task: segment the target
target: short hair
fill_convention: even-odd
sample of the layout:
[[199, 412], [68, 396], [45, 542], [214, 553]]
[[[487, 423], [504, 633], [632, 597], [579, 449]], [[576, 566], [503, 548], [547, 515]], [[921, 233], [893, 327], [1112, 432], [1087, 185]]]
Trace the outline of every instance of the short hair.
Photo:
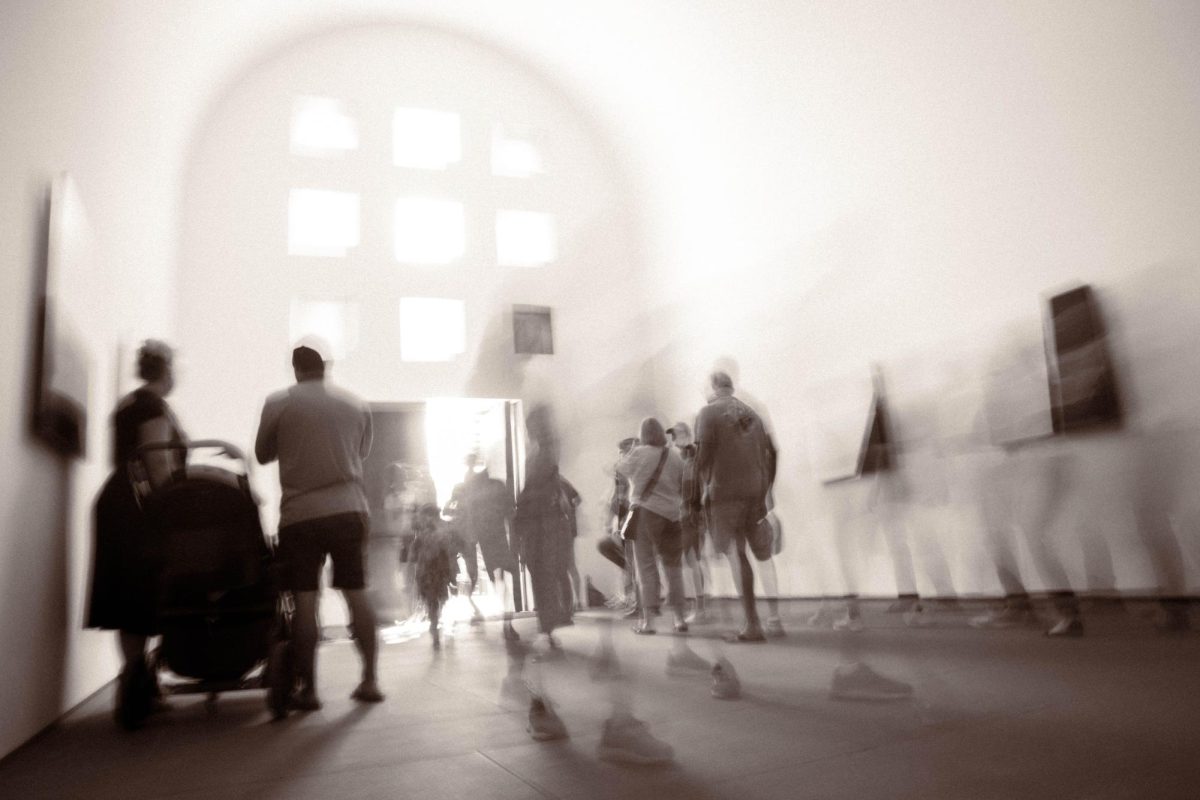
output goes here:
[[642, 444], [660, 447], [665, 446], [667, 443], [665, 432], [660, 422], [656, 418], [648, 417], [642, 420], [640, 428], [640, 439]]
[[161, 379], [166, 376], [172, 364], [174, 353], [171, 347], [161, 340], [147, 339], [142, 344], [138, 351], [137, 372], [139, 378], [148, 382], [153, 382]]
[[717, 370], [712, 373], [710, 377], [710, 381], [712, 388], [716, 389], [721, 388], [733, 389], [733, 383], [732, 379], [727, 372]]
[[306, 346], [299, 346], [292, 351], [292, 365], [295, 370], [308, 374], [324, 375], [325, 363], [320, 354], [315, 350]]

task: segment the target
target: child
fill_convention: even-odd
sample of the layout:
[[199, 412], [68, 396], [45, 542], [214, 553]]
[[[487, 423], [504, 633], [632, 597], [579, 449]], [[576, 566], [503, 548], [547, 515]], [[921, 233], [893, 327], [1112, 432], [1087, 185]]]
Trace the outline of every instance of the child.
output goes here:
[[448, 530], [441, 520], [437, 505], [427, 502], [418, 507], [415, 524], [416, 537], [413, 546], [415, 554], [417, 590], [426, 607], [434, 649], [440, 649], [439, 619], [441, 609], [448, 597], [450, 584], [458, 570], [452, 566], [455, 554]]

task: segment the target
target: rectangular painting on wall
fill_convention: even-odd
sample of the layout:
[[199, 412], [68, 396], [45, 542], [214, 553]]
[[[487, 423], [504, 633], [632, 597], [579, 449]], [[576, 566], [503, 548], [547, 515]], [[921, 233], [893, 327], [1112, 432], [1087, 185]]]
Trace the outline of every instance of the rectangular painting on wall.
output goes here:
[[86, 273], [91, 251], [91, 234], [79, 194], [71, 177], [64, 172], [51, 184], [43, 258], [38, 258], [36, 325], [34, 364], [34, 403], [32, 424], [34, 435], [64, 456], [84, 457], [87, 434], [91, 360], [86, 342], [63, 297], [63, 287], [76, 276]]
[[1049, 365], [1049, 380], [1054, 432], [1061, 433], [1100, 427], [1119, 426], [1122, 421], [1122, 410], [1104, 324], [1095, 294], [1090, 286], [1084, 285], [1052, 296], [1048, 300], [1044, 321], [1046, 354]]
[[539, 354], [552, 355], [554, 351], [553, 346], [551, 311], [549, 307], [522, 305], [513, 305], [514, 352], [520, 354]]
[[820, 479], [827, 484], [861, 477], [865, 465], [869, 471], [884, 468], [880, 451], [885, 433], [875, 379], [870, 371], [864, 369], [861, 373], [845, 376], [813, 387], [806, 393], [811, 412], [813, 459]]

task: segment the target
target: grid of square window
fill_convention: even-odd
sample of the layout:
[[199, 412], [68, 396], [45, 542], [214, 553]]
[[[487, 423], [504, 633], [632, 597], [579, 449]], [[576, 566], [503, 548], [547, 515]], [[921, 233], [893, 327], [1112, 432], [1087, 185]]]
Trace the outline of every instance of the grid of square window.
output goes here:
[[[396, 263], [417, 266], [453, 265], [463, 260], [472, 231], [468, 229], [465, 204], [451, 197], [413, 194], [397, 197], [391, 214], [392, 248]], [[330, 258], [344, 257], [361, 244], [361, 199], [358, 193], [315, 187], [292, 188], [288, 205], [288, 252], [292, 255]], [[463, 165], [463, 123], [459, 114], [444, 110], [403, 106], [395, 109], [392, 120], [391, 159], [393, 167], [404, 170], [446, 171]], [[333, 98], [298, 97], [293, 105], [290, 133], [292, 154], [308, 158], [337, 158], [359, 149], [359, 124], [343, 103]], [[559, 254], [555, 215], [543, 210], [503, 207], [494, 213], [495, 263], [502, 267], [537, 267], [553, 264]], [[545, 135], [535, 128], [507, 123], [492, 124], [489, 159], [491, 176], [501, 179], [530, 179], [545, 173]]]

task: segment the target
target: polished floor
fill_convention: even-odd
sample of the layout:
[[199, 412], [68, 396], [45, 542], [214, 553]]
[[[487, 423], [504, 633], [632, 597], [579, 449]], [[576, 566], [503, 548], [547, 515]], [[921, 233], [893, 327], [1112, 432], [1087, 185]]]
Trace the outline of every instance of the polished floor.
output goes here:
[[[610, 714], [613, 683], [591, 681], [588, 666], [604, 625], [593, 612], [562, 633], [566, 659], [541, 663], [529, 657], [521, 678], [540, 682], [571, 733], [567, 741], [535, 743], [526, 731], [528, 700], [513, 688], [519, 663], [507, 655], [497, 623], [460, 628], [435, 655], [426, 636], [384, 645], [380, 662], [387, 702], [363, 707], [347, 699], [358, 675], [353, 645], [335, 641], [320, 648], [322, 711], [271, 723], [259, 692], [223, 695], [212, 714], [199, 697], [177, 697], [139, 733], [122, 733], [111, 723], [109, 690], [100, 693], [47, 732], [0, 763], [0, 798], [256, 798], [499, 798], [788, 798], [1198, 798], [1200, 788], [1200, 634], [1160, 634], [1149, 619], [1149, 606], [1090, 610], [1085, 638], [1048, 640], [1037, 629], [977, 630], [966, 624], [972, 607], [941, 611], [928, 627], [910, 628], [881, 606], [867, 608], [865, 632], [845, 633], [801, 624], [813, 607], [797, 604], [786, 618], [788, 636], [764, 645], [723, 645], [719, 625], [692, 631], [687, 644], [705, 659], [723, 655], [734, 664], [744, 686], [741, 700], [713, 700], [705, 677], [671, 678], [664, 671], [668, 651], [682, 644], [675, 635], [634, 636], [622, 622], [613, 637], [623, 674], [630, 676], [635, 714], [676, 751], [673, 765], [635, 767], [602, 762], [596, 752], [603, 722]], [[915, 689], [912, 698], [888, 702], [843, 701], [829, 696], [836, 666], [856, 660]], [[519, 620], [518, 628], [530, 639], [534, 620]]]

